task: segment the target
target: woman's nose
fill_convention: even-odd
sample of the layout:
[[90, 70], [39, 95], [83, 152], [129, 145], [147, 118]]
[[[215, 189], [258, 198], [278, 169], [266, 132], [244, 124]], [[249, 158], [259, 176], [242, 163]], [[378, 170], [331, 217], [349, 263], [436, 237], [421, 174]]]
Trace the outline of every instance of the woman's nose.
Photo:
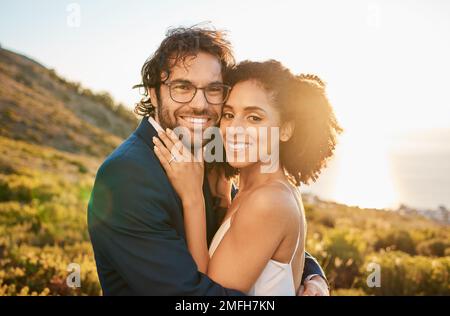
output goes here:
[[245, 127], [243, 123], [244, 123], [242, 119], [239, 116], [235, 116], [230, 123], [230, 125], [229, 126], [237, 128], [239, 127], [243, 127], [243, 128]]
[[227, 130], [227, 135], [233, 140], [241, 140], [246, 137], [245, 136], [246, 132], [246, 128], [239, 119], [233, 119], [233, 121], [228, 125]]

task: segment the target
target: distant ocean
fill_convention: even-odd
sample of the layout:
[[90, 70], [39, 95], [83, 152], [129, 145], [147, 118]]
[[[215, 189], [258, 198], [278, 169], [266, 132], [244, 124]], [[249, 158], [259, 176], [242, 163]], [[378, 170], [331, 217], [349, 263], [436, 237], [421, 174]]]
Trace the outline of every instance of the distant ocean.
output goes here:
[[302, 192], [312, 193], [320, 198], [350, 205], [379, 208], [396, 208], [401, 204], [421, 210], [427, 209], [432, 210], [444, 206], [450, 210], [450, 129], [404, 133], [389, 134], [381, 139], [375, 137], [373, 142], [370, 138], [365, 141], [350, 141], [343, 144], [344, 148], [336, 153], [336, 157], [331, 160], [329, 166], [323, 173], [315, 184], [301, 187]]

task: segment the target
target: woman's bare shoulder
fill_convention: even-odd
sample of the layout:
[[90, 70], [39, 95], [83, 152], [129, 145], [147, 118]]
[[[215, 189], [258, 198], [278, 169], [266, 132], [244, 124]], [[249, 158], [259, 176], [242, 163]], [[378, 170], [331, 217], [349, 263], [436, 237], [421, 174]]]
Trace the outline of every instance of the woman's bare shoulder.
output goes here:
[[280, 183], [270, 183], [259, 187], [247, 195], [247, 197], [241, 201], [239, 211], [236, 213], [234, 221], [247, 221], [267, 223], [274, 227], [278, 227], [280, 229], [284, 229], [298, 214], [298, 205], [292, 192], [285, 186]]

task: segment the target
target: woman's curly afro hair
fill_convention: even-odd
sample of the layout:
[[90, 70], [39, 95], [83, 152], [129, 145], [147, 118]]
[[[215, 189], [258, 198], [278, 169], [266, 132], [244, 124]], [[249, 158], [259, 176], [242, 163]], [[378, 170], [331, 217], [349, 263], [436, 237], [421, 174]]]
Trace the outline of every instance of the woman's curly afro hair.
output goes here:
[[[328, 159], [333, 156], [337, 139], [337, 135], [343, 131], [339, 125], [325, 91], [325, 84], [318, 76], [308, 74], [294, 75], [278, 61], [271, 60], [263, 62], [244, 61], [229, 69], [225, 75], [225, 82], [233, 86], [240, 82], [251, 80], [255, 81], [263, 87], [270, 95], [274, 106], [278, 109], [282, 122], [291, 121], [295, 123], [294, 133], [288, 141], [280, 143], [280, 162], [290, 179], [295, 185], [308, 184], [311, 180], [315, 182], [321, 171], [326, 165]], [[231, 171], [229, 164], [225, 171], [228, 176], [236, 174], [237, 170]]]

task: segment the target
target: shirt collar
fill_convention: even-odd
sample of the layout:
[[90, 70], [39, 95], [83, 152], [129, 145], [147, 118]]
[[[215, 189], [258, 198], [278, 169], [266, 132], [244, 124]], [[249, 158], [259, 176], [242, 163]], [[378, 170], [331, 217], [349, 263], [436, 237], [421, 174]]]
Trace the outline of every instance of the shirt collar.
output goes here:
[[157, 132], [160, 131], [164, 131], [163, 129], [157, 121], [156, 123], [156, 121], [153, 117], [149, 116], [148, 120], [149, 122], [154, 128]]

